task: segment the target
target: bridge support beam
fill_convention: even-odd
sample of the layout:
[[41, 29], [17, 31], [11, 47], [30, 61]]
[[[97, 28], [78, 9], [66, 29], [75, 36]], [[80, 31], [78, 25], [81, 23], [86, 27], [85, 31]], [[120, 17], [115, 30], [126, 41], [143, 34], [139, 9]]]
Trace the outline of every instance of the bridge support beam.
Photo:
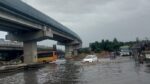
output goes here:
[[20, 33], [8, 33], [8, 35], [6, 37], [7, 40], [18, 41], [24, 42], [23, 43], [24, 57], [24, 63], [29, 64], [36, 63], [37, 61], [37, 41], [40, 41], [46, 39], [53, 38], [53, 34], [50, 28], [45, 28], [44, 26], [44, 29], [40, 31], [37, 31], [25, 33], [24, 34]]
[[73, 51], [73, 56], [77, 56], [78, 55], [78, 51], [79, 50], [75, 49]]
[[47, 28], [47, 29], [42, 30], [38, 31], [36, 31], [25, 33], [8, 33], [8, 35], [6, 35], [6, 39], [8, 40], [17, 41], [23, 41], [21, 42], [28, 41], [40, 41], [45, 39], [49, 39], [53, 38], [53, 35], [52, 30]]
[[27, 42], [23, 42], [24, 47], [23, 45], [24, 55], [24, 63], [29, 64], [36, 63], [37, 61], [37, 43], [34, 41], [29, 41]]
[[65, 48], [65, 55], [66, 57], [77, 56], [78, 54], [78, 49], [82, 46], [78, 45], [66, 45]]
[[73, 49], [74, 47], [73, 54], [74, 56], [78, 56], [79, 53], [78, 52], [79, 49], [81, 48], [82, 44], [78, 44], [74, 45]]
[[66, 45], [65, 46], [65, 57], [71, 57], [73, 52], [73, 50], [72, 46]]

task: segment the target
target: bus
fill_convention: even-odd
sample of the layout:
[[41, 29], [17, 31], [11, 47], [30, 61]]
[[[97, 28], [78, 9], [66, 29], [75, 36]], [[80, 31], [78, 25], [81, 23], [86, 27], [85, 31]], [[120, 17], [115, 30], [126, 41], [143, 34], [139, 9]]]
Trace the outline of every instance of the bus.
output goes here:
[[45, 52], [38, 52], [37, 58], [37, 62], [42, 63], [52, 62], [57, 60], [58, 59], [58, 55], [56, 51], [49, 51]]

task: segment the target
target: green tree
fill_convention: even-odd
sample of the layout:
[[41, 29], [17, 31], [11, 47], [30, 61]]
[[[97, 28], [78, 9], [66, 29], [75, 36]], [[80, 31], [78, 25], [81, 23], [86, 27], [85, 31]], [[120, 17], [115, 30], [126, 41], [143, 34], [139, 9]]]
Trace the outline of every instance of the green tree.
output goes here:
[[102, 39], [101, 42], [96, 41], [92, 43], [91, 42], [89, 47], [92, 49], [90, 50], [96, 52], [105, 51], [118, 51], [120, 47], [121, 46], [125, 44], [123, 42], [119, 42], [116, 37], [115, 39], [114, 37], [113, 41], [106, 40]]
[[113, 43], [113, 50], [115, 51], [119, 50], [120, 45], [117, 39], [118, 38], [114, 38]]

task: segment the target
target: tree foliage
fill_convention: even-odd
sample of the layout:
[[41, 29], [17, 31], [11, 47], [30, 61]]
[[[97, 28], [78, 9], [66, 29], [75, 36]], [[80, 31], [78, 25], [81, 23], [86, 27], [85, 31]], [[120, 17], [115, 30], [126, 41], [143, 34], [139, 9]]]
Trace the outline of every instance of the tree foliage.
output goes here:
[[91, 52], [90, 48], [81, 48], [77, 51], [80, 53], [90, 53]]
[[123, 42], [119, 42], [115, 37], [113, 41], [105, 40], [104, 39], [100, 42], [96, 41], [97, 42], [90, 43], [89, 47], [92, 49], [90, 50], [96, 52], [105, 51], [118, 51], [120, 47], [121, 46], [125, 44]]

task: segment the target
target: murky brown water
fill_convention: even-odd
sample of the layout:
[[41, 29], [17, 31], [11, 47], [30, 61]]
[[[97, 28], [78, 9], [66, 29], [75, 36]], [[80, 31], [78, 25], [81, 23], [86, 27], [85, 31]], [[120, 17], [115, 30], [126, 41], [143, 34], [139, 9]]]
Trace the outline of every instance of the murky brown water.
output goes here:
[[139, 65], [133, 62], [131, 59], [127, 58], [123, 58], [118, 62], [114, 62], [108, 63], [110, 62], [87, 64], [83, 64], [78, 61], [69, 61], [63, 64], [49, 64], [42, 68], [34, 70], [23, 71], [11, 73], [0, 74], [0, 84], [150, 84], [150, 68], [146, 67], [144, 66], [146, 65]]

